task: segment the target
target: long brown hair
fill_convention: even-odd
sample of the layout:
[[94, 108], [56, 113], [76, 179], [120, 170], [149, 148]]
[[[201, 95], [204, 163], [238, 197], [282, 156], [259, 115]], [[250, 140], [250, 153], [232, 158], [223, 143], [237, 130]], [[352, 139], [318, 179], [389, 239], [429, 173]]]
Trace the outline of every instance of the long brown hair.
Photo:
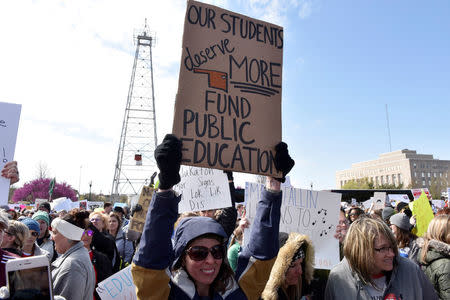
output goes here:
[[398, 254], [398, 247], [394, 236], [391, 230], [383, 221], [365, 216], [361, 216], [352, 223], [345, 238], [343, 248], [344, 254], [351, 268], [365, 285], [370, 284], [375, 285], [371, 276], [371, 271], [373, 270], [375, 241], [378, 236], [384, 236], [390, 243], [396, 257]]
[[394, 234], [397, 244], [397, 245], [399, 248], [403, 248], [408, 247], [413, 240], [417, 239], [417, 236], [411, 232], [407, 230], [405, 230], [395, 225], [392, 225], [397, 227], [397, 229], [395, 235]]

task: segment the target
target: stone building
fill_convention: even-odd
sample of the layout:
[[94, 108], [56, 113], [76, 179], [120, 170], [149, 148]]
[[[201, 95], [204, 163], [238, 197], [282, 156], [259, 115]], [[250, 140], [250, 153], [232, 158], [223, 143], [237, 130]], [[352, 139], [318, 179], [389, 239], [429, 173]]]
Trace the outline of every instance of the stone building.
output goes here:
[[353, 163], [350, 169], [339, 171], [336, 172], [336, 185], [338, 189], [350, 180], [367, 178], [374, 183], [375, 186], [383, 184], [398, 184], [403, 183], [403, 187], [406, 188], [411, 185], [416, 188], [423, 187], [429, 188], [432, 184], [438, 182], [442, 186], [449, 186], [450, 174], [450, 160], [444, 160], [434, 159], [433, 155], [425, 154], [419, 154], [414, 150], [403, 149], [403, 150], [380, 154], [378, 159], [357, 163]]

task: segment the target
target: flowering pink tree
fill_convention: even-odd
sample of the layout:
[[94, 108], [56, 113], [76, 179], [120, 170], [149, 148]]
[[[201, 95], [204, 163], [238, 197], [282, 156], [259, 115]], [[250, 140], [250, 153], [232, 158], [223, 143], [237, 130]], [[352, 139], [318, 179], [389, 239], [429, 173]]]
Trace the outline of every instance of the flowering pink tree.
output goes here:
[[[29, 201], [34, 204], [36, 198], [49, 199], [49, 188], [51, 180], [50, 178], [40, 178], [24, 184], [24, 186], [15, 190], [12, 201], [16, 203], [20, 201]], [[64, 182], [62, 183], [55, 183], [55, 185], [51, 199], [56, 199], [61, 197], [65, 197], [69, 198], [73, 201], [77, 201], [76, 193], [71, 186]]]

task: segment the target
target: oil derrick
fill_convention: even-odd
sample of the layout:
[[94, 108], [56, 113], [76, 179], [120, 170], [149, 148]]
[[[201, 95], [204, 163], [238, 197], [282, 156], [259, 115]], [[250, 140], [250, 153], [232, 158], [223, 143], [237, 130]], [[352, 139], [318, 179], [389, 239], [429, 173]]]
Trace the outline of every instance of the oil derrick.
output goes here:
[[146, 22], [143, 30], [136, 31], [134, 37], [136, 48], [132, 72], [124, 115], [116, 163], [113, 183], [111, 193], [111, 202], [117, 202], [121, 195], [134, 195], [139, 194], [144, 185], [149, 185], [152, 173], [157, 170], [154, 158], [154, 153], [157, 143], [155, 106], [153, 76], [152, 48], [155, 42], [154, 35], [151, 34]]

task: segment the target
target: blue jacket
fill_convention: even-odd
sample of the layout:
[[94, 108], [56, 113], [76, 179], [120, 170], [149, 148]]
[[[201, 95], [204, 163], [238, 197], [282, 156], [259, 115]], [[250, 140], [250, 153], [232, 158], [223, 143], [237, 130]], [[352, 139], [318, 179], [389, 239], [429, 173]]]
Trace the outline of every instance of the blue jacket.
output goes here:
[[[197, 293], [194, 283], [182, 268], [174, 272], [170, 272], [171, 265], [177, 258], [171, 241], [172, 229], [178, 215], [178, 204], [180, 197], [175, 196], [174, 191], [167, 191], [154, 194], [147, 215], [140, 246], [133, 260], [132, 269], [133, 280], [136, 286], [138, 299], [159, 299], [195, 300], [201, 299]], [[271, 269], [278, 253], [278, 238], [282, 192], [275, 193], [264, 191], [258, 207], [251, 231], [248, 244], [241, 251], [238, 260], [238, 265], [233, 283], [229, 286], [224, 294], [215, 294], [212, 298], [216, 300], [247, 299], [258, 299], [269, 277]], [[177, 246], [176, 253], [182, 253]]]

